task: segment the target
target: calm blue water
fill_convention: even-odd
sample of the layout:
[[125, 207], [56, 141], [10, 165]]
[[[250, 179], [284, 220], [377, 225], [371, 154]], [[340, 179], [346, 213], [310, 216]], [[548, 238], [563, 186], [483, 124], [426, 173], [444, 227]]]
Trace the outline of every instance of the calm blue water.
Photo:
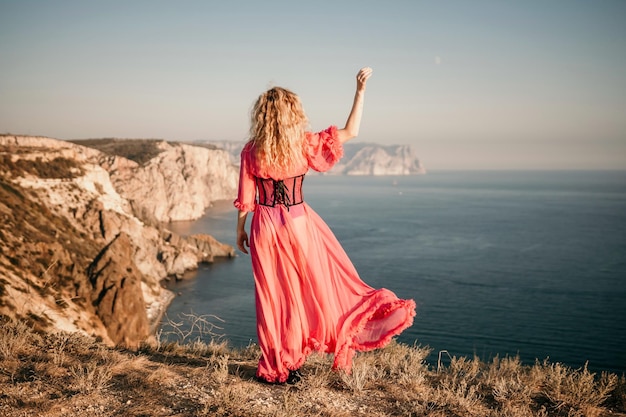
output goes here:
[[[477, 355], [486, 361], [497, 355], [519, 355], [525, 364], [546, 358], [577, 368], [589, 361], [589, 369], [626, 373], [626, 172], [438, 172], [412, 177], [361, 177], [307, 176], [304, 187], [305, 200], [328, 222], [364, 280], [372, 286], [389, 288], [403, 298], [412, 298], [419, 304], [415, 324], [401, 335], [400, 342], [430, 346], [433, 350], [430, 361], [435, 364], [438, 352], [444, 350], [459, 357]], [[221, 332], [237, 347], [256, 341], [253, 279], [249, 258], [242, 254], [236, 258], [201, 267], [183, 282], [171, 282], [168, 287], [179, 294], [170, 307], [167, 315], [176, 319], [180, 313], [212, 314], [224, 319]], [[182, 234], [207, 233], [235, 246], [235, 210], [230, 202], [220, 202], [198, 221], [175, 223], [172, 228]]]

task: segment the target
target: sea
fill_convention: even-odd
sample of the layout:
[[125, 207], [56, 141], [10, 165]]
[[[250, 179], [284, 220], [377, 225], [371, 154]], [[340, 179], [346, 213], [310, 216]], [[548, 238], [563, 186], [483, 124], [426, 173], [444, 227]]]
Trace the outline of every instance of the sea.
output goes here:
[[[371, 286], [389, 288], [400, 297], [414, 299], [418, 307], [414, 324], [396, 339], [401, 343], [428, 347], [433, 351], [427, 360], [433, 366], [454, 356], [478, 357], [483, 360], [518, 356], [525, 365], [546, 360], [577, 369], [586, 366], [592, 372], [626, 373], [626, 171], [443, 171], [413, 176], [343, 176], [307, 175], [303, 186], [305, 200], [326, 221], [350, 257], [362, 279]], [[168, 308], [161, 335], [182, 335], [180, 327], [172, 332], [172, 322], [187, 329], [186, 339], [221, 336], [236, 348], [256, 343], [254, 285], [249, 256], [239, 252], [234, 259], [220, 259], [189, 273], [180, 281], [171, 280], [166, 286], [178, 295]], [[207, 233], [235, 247], [236, 212], [231, 201], [219, 201], [199, 221], [171, 223], [169, 227], [180, 234]], [[189, 317], [215, 326], [211, 336]]]

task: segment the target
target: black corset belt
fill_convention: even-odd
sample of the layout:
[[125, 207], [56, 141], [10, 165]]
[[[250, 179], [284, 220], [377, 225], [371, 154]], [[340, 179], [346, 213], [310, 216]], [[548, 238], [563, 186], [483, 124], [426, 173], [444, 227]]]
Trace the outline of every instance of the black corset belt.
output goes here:
[[266, 206], [273, 207], [278, 204], [288, 207], [303, 203], [302, 189], [302, 185], [304, 178], [304, 174], [299, 176], [288, 178], [281, 180], [275, 180], [271, 178], [261, 178], [255, 177], [258, 195], [258, 204]]

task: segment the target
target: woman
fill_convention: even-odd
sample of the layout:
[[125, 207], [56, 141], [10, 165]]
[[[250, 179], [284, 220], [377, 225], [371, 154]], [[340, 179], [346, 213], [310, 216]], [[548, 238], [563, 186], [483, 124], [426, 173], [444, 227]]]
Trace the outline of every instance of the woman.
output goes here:
[[[372, 72], [371, 68], [362, 68], [357, 75], [357, 87], [351, 111], [343, 130], [332, 126], [318, 133], [306, 132], [308, 121], [297, 95], [283, 88], [275, 87], [262, 94], [253, 106], [250, 132], [251, 138], [242, 151], [238, 196], [234, 203], [238, 210], [237, 245], [244, 254], [250, 250], [255, 286], [258, 341], [262, 352], [257, 371], [257, 379], [271, 383], [294, 382], [299, 379], [298, 370], [312, 350], [335, 354], [333, 368], [350, 372], [354, 352], [371, 350], [385, 346], [391, 339], [412, 324], [415, 313], [415, 301], [399, 299], [388, 289], [373, 289], [363, 282], [339, 243], [324, 221], [303, 201], [302, 183], [309, 168], [322, 172], [331, 168], [343, 155], [343, 143], [358, 135], [361, 120], [366, 83]], [[249, 238], [245, 228], [248, 212], [253, 212]]]

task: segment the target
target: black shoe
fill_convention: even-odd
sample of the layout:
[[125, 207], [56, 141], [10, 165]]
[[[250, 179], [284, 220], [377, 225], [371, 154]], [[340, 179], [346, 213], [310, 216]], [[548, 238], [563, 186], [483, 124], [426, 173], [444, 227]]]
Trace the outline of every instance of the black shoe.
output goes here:
[[302, 376], [299, 370], [291, 370], [287, 379], [287, 384], [289, 384], [293, 385], [301, 381], [302, 377]]

